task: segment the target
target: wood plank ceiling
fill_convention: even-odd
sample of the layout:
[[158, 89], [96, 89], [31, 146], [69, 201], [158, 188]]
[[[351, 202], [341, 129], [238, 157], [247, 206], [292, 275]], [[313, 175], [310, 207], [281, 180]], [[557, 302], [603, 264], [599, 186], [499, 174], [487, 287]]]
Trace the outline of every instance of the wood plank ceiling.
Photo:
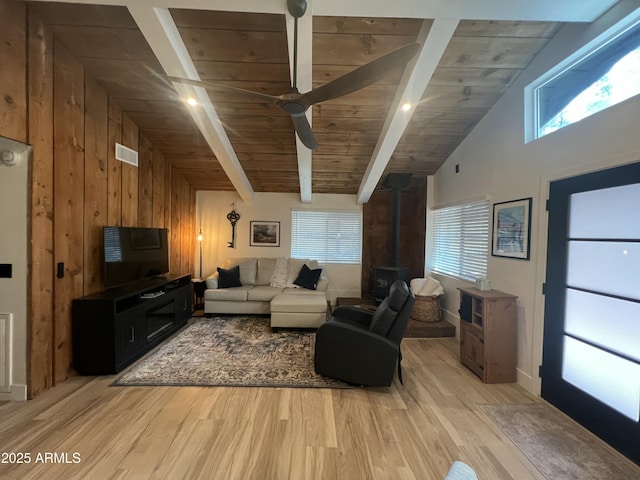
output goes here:
[[[53, 30], [55, 35], [86, 68], [89, 75], [96, 79], [196, 190], [234, 190], [234, 186], [172, 84], [163, 78], [164, 70], [126, 6], [84, 5], [73, 3], [28, 2], [30, 6]], [[463, 20], [458, 23], [409, 122], [383, 172], [413, 172], [412, 186], [421, 185], [428, 174], [432, 175], [562, 26], [560, 22]], [[169, 9], [171, 16], [200, 78], [240, 88], [277, 95], [291, 91], [287, 30], [285, 14]], [[312, 155], [311, 192], [357, 194], [378, 143], [404, 72], [396, 70], [383, 80], [360, 91], [313, 107], [313, 128], [320, 146]], [[254, 192], [300, 192], [299, 168], [294, 129], [288, 116], [275, 107], [241, 95], [208, 94], [249, 183]], [[423, 28], [430, 26], [431, 19], [312, 16], [312, 81], [315, 88], [396, 48], [415, 41]]]

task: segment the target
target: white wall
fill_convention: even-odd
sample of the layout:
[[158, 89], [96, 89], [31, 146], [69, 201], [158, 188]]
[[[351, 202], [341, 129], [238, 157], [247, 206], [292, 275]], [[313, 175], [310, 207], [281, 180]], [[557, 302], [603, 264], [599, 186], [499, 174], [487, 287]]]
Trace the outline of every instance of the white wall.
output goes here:
[[[27, 354], [26, 350], [27, 326], [27, 262], [28, 248], [27, 229], [28, 173], [29, 167], [28, 152], [19, 155], [20, 159], [17, 165], [9, 167], [0, 164], [0, 263], [12, 264], [12, 278], [0, 278], [0, 313], [12, 313], [11, 329], [12, 333], [11, 356], [12, 362], [10, 387], [8, 392], [0, 392], [0, 399], [26, 400], [27, 369], [26, 364]], [[0, 346], [0, 351], [4, 351], [4, 346]]]
[[[280, 193], [256, 193], [254, 204], [246, 205], [235, 192], [220, 192], [198, 191], [196, 202], [196, 230], [202, 229], [204, 237], [203, 244], [203, 262], [202, 275], [206, 277], [215, 272], [217, 267], [228, 257], [267, 257], [290, 256], [291, 232], [291, 208], [342, 210], [362, 210], [362, 206], [357, 204], [355, 195], [313, 194], [312, 204], [304, 204], [300, 202], [298, 194]], [[330, 295], [333, 304], [337, 296], [359, 297], [361, 290], [361, 265], [322, 264], [330, 281]], [[250, 235], [250, 221], [280, 221], [280, 247], [257, 247], [249, 245]], [[227, 246], [231, 239], [231, 225], [225, 216], [231, 211], [233, 202], [236, 210], [241, 216], [236, 226], [236, 246], [232, 249]], [[194, 276], [199, 276], [199, 250], [196, 246]]]
[[[435, 174], [433, 197], [428, 199], [429, 208], [485, 196], [493, 203], [533, 196], [530, 261], [510, 259], [488, 256], [488, 275], [493, 287], [518, 296], [518, 382], [534, 393], [539, 393], [540, 383], [537, 372], [541, 362], [544, 300], [541, 290], [545, 277], [547, 221], [545, 202], [551, 180], [621, 164], [640, 161], [640, 95], [634, 98], [528, 144], [524, 144], [524, 87], [603, 31], [637, 4], [623, 1], [617, 8], [592, 25], [566, 25], [524, 73]], [[458, 287], [466, 283], [450, 278], [440, 276], [447, 295], [443, 303], [448, 320], [458, 324]], [[460, 165], [460, 173], [455, 173], [455, 164]]]

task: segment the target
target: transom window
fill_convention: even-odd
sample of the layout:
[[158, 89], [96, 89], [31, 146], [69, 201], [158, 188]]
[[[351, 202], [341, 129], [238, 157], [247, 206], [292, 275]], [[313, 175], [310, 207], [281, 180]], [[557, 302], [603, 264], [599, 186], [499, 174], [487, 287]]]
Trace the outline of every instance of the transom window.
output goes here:
[[319, 262], [334, 263], [357, 264], [361, 262], [362, 226], [362, 213], [358, 211], [326, 211], [292, 210], [291, 222], [291, 258], [309, 258], [318, 260]]
[[546, 74], [527, 88], [527, 96], [532, 95], [534, 104], [534, 127], [533, 138], [539, 138], [628, 99], [640, 93], [640, 23], [636, 17], [633, 24], [630, 19], [595, 40], [579, 52]]

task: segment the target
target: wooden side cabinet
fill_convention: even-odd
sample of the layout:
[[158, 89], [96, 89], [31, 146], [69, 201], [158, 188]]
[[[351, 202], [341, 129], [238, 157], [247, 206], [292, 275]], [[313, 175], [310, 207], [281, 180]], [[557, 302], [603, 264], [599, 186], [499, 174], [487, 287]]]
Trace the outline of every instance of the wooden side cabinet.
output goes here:
[[487, 383], [508, 383], [515, 382], [517, 378], [516, 370], [517, 360], [517, 297], [497, 290], [483, 291], [473, 288], [460, 288], [460, 356], [461, 362]]

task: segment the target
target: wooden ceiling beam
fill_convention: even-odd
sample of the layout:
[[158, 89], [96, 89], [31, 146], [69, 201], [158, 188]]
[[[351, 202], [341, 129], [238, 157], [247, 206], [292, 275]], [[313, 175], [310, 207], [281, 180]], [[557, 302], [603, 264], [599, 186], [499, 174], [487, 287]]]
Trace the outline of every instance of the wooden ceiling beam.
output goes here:
[[[187, 109], [197, 126], [239, 195], [246, 204], [253, 204], [255, 193], [240, 163], [222, 124], [205, 89], [179, 84], [173, 84], [183, 100], [190, 97], [196, 98], [198, 104]], [[187, 50], [182, 38], [171, 16], [169, 10], [136, 5], [132, 3], [128, 9], [167, 75], [200, 80], [199, 76]]]
[[[425, 20], [416, 40], [422, 46], [414, 60], [406, 67], [395, 96], [387, 115], [382, 131], [358, 191], [357, 202], [361, 204], [368, 202], [387, 166], [401, 137], [407, 126], [411, 117], [454, 33], [458, 24], [458, 20], [447, 20], [437, 19], [432, 23]], [[401, 106], [406, 103], [413, 105], [408, 111], [404, 111]]]

